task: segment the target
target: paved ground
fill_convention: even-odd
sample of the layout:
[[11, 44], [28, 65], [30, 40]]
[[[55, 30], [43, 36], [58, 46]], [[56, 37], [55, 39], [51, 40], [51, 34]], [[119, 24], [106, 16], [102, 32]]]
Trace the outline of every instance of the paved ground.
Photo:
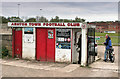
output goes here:
[[14, 66], [3, 65], [3, 68], [1, 69], [5, 69], [3, 71], [3, 77], [115, 77], [119, 76], [117, 74], [117, 72], [113, 72], [112, 70], [104, 70], [98, 69], [84, 68], [79, 67], [75, 70], [71, 72], [62, 72], [55, 70], [57, 71], [50, 70], [36, 69], [22, 67], [18, 67]]
[[106, 62], [103, 62], [104, 57], [104, 53], [105, 49], [104, 46], [98, 46], [98, 50], [99, 54], [97, 55], [102, 59], [96, 62], [91, 65], [90, 66], [90, 67], [95, 68], [104, 69], [106, 69], [110, 70], [108, 69], [118, 70], [118, 46], [114, 46], [113, 49], [114, 47], [115, 57], [115, 61], [116, 62], [112, 63], [110, 61]]
[[[101, 60], [98, 61], [90, 65], [90, 67], [80, 67], [80, 65], [78, 64], [61, 63], [48, 63], [35, 61], [21, 60], [17, 60], [13, 59], [9, 60], [2, 60], [2, 76], [5, 77], [118, 77], [118, 65], [117, 61], [118, 62], [117, 58], [118, 54], [117, 55], [118, 51], [118, 47], [114, 47], [116, 54], [116, 59], [115, 63], [108, 62], [106, 63]], [[100, 56], [103, 60], [104, 47], [102, 46], [98, 46], [99, 57]]]

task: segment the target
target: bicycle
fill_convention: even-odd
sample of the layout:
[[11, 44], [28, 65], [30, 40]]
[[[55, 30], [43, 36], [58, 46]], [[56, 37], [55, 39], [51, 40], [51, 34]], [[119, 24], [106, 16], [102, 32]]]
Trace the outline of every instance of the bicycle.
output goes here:
[[107, 51], [107, 55], [106, 60], [108, 61], [109, 60], [113, 63], [115, 61], [115, 57], [114, 50], [115, 49], [111, 48]]

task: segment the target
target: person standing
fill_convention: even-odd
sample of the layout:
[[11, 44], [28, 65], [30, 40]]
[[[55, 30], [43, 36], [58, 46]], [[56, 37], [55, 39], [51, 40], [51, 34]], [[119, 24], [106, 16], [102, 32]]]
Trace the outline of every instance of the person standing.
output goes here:
[[107, 33], [106, 35], [105, 38], [106, 36], [106, 41], [104, 43], [105, 47], [106, 45], [104, 56], [104, 61], [106, 62], [107, 61], [106, 56], [107, 56], [107, 52], [108, 52], [111, 47], [112, 49], [112, 44], [111, 39]]

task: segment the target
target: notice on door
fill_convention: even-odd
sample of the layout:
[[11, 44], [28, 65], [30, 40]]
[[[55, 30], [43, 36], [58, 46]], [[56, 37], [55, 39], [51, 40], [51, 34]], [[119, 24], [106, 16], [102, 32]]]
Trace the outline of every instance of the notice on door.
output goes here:
[[48, 30], [48, 37], [49, 39], [53, 39], [53, 30]]
[[33, 28], [24, 28], [24, 42], [27, 43], [32, 43], [33, 41]]
[[25, 38], [24, 42], [27, 43], [32, 43], [33, 41], [33, 35], [31, 34], [25, 34], [25, 36], [24, 40]]

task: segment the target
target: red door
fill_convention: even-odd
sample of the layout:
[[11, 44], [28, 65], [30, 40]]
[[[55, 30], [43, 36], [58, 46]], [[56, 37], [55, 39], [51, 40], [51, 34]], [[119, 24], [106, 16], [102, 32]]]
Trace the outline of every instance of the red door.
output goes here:
[[36, 31], [36, 56], [37, 60], [44, 61], [46, 61], [46, 29], [42, 28], [37, 28]]
[[47, 29], [47, 61], [54, 62], [55, 62], [55, 29]]
[[13, 57], [22, 58], [22, 29], [20, 28], [15, 28], [17, 29], [13, 29]]
[[[37, 28], [36, 31], [36, 59], [42, 61], [49, 61], [54, 62], [55, 60], [55, 29], [51, 29], [41, 28]], [[48, 32], [51, 31], [53, 32], [49, 33], [50, 34], [54, 35], [52, 37], [48, 37]]]

